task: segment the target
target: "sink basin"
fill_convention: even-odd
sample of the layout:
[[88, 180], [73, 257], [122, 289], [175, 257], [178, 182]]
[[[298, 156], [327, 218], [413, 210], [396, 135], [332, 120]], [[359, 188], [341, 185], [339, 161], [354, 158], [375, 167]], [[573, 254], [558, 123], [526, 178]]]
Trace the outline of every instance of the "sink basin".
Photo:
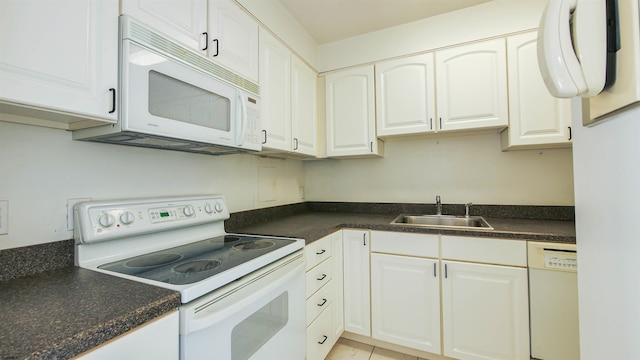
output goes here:
[[409, 215], [401, 214], [390, 223], [393, 225], [402, 225], [439, 228], [456, 228], [454, 229], [467, 228], [493, 230], [493, 227], [483, 218], [479, 216], [470, 216], [438, 215]]

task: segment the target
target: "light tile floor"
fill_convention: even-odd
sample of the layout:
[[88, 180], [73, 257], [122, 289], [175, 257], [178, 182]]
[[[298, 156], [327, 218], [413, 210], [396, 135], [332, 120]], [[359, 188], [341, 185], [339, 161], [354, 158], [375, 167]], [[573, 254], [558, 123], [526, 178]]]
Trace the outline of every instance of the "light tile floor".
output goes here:
[[369, 345], [342, 338], [340, 338], [334, 346], [326, 358], [326, 360], [424, 360], [413, 356], [400, 353], [382, 348]]

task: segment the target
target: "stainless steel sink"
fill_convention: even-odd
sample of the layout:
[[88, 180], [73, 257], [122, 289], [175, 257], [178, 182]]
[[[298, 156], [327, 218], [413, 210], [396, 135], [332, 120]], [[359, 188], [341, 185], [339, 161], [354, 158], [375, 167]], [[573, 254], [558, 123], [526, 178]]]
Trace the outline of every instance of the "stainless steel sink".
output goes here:
[[479, 216], [465, 216], [443, 215], [409, 215], [401, 214], [390, 223], [393, 225], [403, 225], [424, 227], [445, 228], [452, 228], [456, 229], [471, 228], [478, 229], [493, 230], [493, 227], [483, 218]]

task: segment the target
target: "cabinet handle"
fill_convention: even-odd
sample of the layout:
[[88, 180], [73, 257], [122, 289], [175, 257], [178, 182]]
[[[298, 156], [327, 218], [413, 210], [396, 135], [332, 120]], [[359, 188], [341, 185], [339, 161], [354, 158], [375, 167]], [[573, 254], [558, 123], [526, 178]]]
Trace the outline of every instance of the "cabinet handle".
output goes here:
[[320, 255], [325, 253], [326, 251], [327, 250], [323, 249], [319, 252], [316, 252], [317, 255]]
[[431, 118], [429, 119], [430, 123], [430, 130], [433, 130], [433, 118]]
[[328, 338], [326, 335], [323, 335], [323, 339], [324, 338], [322, 341], [318, 342], [318, 344], [322, 344], [321, 345], [325, 343]]
[[219, 41], [218, 39], [214, 39], [211, 41], [215, 43], [215, 52], [213, 56], [213, 57], [217, 57], [219, 54]]
[[366, 233], [364, 233], [363, 236], [363, 246], [366, 246]]
[[321, 307], [325, 305], [327, 301], [327, 299], [323, 298], [323, 299], [322, 303], [318, 304], [316, 305], [320, 307]]
[[439, 129], [442, 130], [442, 119], [440, 116], [439, 121]]
[[437, 277], [436, 268], [436, 264], [434, 261], [433, 267], [433, 271], [434, 277]]
[[298, 150], [298, 139], [296, 138], [294, 138], [294, 149], [292, 150]]
[[267, 142], [267, 132], [266, 130], [262, 130], [264, 136], [262, 144], [266, 144]]
[[570, 125], [568, 128], [569, 132], [569, 135], [568, 139], [569, 141], [572, 140], [572, 128]]
[[372, 154], [374, 152], [373, 147], [373, 142], [374, 141], [370, 142], [370, 150]]
[[319, 278], [316, 279], [319, 281], [323, 280], [325, 279], [327, 275], [325, 274], [321, 274], [323, 275]]
[[448, 276], [447, 268], [447, 264], [445, 264], [444, 267], [445, 278], [449, 277]]
[[204, 51], [208, 49], [208, 33], [206, 32], [204, 32], [201, 34], [205, 36], [205, 46], [202, 50]]
[[116, 89], [114, 88], [110, 88], [109, 91], [112, 95], [112, 109], [107, 113], [114, 113], [116, 110]]

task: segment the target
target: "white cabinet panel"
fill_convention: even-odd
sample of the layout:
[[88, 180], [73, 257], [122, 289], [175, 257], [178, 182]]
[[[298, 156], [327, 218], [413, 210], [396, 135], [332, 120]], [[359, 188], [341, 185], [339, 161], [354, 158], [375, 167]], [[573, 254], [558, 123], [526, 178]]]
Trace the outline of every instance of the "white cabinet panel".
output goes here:
[[208, 54], [211, 59], [255, 82], [259, 82], [259, 60], [258, 49], [259, 25], [251, 16], [246, 13], [232, 0], [209, 0], [208, 20], [209, 38]]
[[177, 310], [169, 314], [132, 330], [117, 338], [95, 349], [80, 355], [73, 359], [82, 360], [109, 360], [113, 359], [132, 360], [145, 359], [174, 360], [179, 357], [179, 315]]
[[129, 15], [191, 48], [197, 50], [204, 52], [207, 46], [206, 42], [207, 24], [207, 0], [165, 0], [161, 1], [145, 0], [121, 0], [121, 10], [123, 14]]
[[537, 32], [532, 32], [507, 38], [509, 98], [509, 112], [510, 120], [509, 129], [502, 133], [502, 143], [503, 149], [525, 148], [556, 147], [570, 146], [570, 125], [571, 120], [570, 99], [561, 99], [550, 96], [539, 71], [537, 56]]
[[505, 39], [496, 39], [452, 48], [436, 52], [437, 105], [439, 121], [439, 127], [441, 131], [460, 130], [475, 128], [499, 128], [508, 126], [508, 107]]
[[355, 230], [343, 230], [343, 249], [344, 263], [349, 265], [344, 267], [344, 312], [345, 330], [354, 333], [365, 336], [371, 336], [370, 301], [370, 283], [369, 250], [370, 244], [369, 231]]
[[371, 231], [371, 251], [374, 252], [404, 255], [418, 257], [425, 257], [438, 258], [440, 252], [439, 239], [438, 235], [397, 232]]
[[307, 329], [307, 360], [323, 360], [329, 352], [337, 339], [333, 339], [332, 324], [332, 305], [329, 306]]
[[442, 280], [442, 303], [444, 355], [458, 359], [468, 359], [472, 360], [487, 359], [526, 360], [530, 359], [529, 352], [528, 290], [526, 269], [501, 266], [442, 261], [444, 276]]
[[308, 66], [296, 56], [292, 55], [291, 68], [291, 107], [292, 105], [291, 118], [292, 150], [297, 153], [300, 153], [312, 156], [317, 156], [318, 151], [317, 142], [318, 135], [317, 128], [317, 75], [315, 71]]
[[333, 268], [332, 272], [333, 280], [332, 278], [334, 293], [333, 297], [334, 301], [332, 305], [334, 314], [333, 321], [334, 343], [338, 340], [344, 331], [344, 303], [343, 305], [344, 292], [343, 288], [344, 284], [343, 276], [344, 272], [343, 263], [343, 247], [342, 232], [339, 231], [331, 235], [332, 243], [332, 258]]
[[[118, 2], [114, 0], [93, 0], [41, 1], [27, 0], [2, 0], [0, 6], [0, 102], [20, 105], [31, 108], [44, 109], [59, 113], [115, 122], [117, 114], [114, 103], [118, 82], [117, 74], [118, 54]], [[0, 111], [23, 116], [33, 116], [26, 112], [11, 108], [7, 105], [0, 105]]]
[[327, 156], [332, 157], [348, 156], [381, 155], [382, 151], [382, 144], [377, 140], [375, 122], [374, 69], [372, 65], [332, 73], [326, 76], [326, 106]]
[[427, 133], [435, 131], [435, 92], [434, 69], [434, 53], [429, 53], [411, 57], [379, 63], [375, 65], [376, 86], [377, 136]]
[[372, 318], [372, 338], [434, 353], [440, 353], [440, 289], [438, 273], [438, 260], [372, 253], [371, 258], [371, 296]]

